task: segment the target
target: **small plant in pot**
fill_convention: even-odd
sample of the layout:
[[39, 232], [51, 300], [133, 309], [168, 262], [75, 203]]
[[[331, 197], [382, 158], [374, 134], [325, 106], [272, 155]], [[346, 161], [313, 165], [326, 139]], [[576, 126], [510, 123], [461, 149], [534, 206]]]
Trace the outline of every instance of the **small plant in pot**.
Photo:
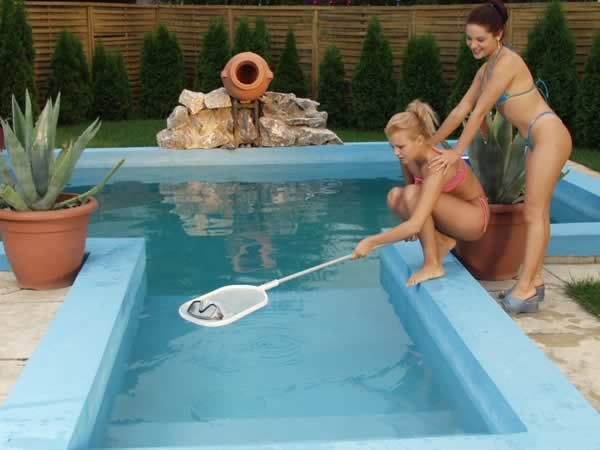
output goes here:
[[517, 274], [522, 261], [526, 234], [526, 227], [523, 214], [524, 206], [526, 147], [524, 139], [499, 112], [488, 114], [480, 130], [469, 147], [469, 159], [474, 172], [482, 184], [490, 205], [490, 222], [486, 232], [480, 240], [471, 242], [461, 241], [457, 242], [455, 253], [468, 270], [478, 279], [489, 280], [504, 280], [514, 278]]
[[83, 151], [96, 134], [100, 126], [99, 120], [94, 121], [75, 141], [63, 146], [56, 158], [54, 149], [60, 104], [60, 94], [54, 104], [48, 100], [34, 127], [31, 100], [27, 92], [24, 115], [13, 95], [12, 102], [12, 127], [5, 121], [0, 119], [5, 138], [8, 159], [0, 158], [0, 230], [8, 260], [20, 286], [33, 289], [51, 289], [68, 286], [72, 283], [83, 261], [89, 215], [99, 207], [93, 195], [99, 192], [124, 161], [119, 161], [111, 171], [93, 188], [82, 194], [71, 194], [63, 192], [73, 173], [76, 164]]

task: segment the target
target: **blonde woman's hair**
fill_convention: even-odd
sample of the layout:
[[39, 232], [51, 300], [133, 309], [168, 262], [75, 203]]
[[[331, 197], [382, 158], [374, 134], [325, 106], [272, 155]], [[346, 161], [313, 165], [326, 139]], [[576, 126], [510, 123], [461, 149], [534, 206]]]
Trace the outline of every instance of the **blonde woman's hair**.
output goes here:
[[397, 131], [404, 130], [410, 130], [415, 138], [420, 134], [429, 139], [435, 132], [439, 123], [438, 117], [430, 105], [419, 100], [413, 100], [407, 107], [405, 112], [395, 114], [389, 120], [385, 128], [385, 133], [388, 138]]

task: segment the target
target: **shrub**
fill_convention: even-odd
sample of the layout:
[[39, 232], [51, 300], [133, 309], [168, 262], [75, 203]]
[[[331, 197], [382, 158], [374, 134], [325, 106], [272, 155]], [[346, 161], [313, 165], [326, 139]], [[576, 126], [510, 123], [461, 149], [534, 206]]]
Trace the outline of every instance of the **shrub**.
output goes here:
[[248, 19], [244, 18], [241, 18], [236, 29], [234, 40], [234, 44], [233, 53], [234, 55], [241, 52], [252, 51], [255, 45], [255, 39], [254, 34], [250, 26]]
[[447, 86], [443, 76], [439, 48], [433, 35], [428, 33], [410, 39], [406, 48], [402, 65], [398, 93], [398, 110], [403, 111], [412, 100], [419, 99], [430, 104], [442, 119], [445, 114], [445, 110], [447, 91]]
[[56, 44], [51, 63], [51, 72], [49, 80], [48, 96], [55, 99], [60, 91], [61, 97], [61, 109], [60, 122], [64, 124], [70, 124], [84, 121], [88, 116], [92, 102], [90, 72], [81, 42], [75, 35], [65, 30], [60, 35]]
[[468, 90], [479, 68], [480, 68], [484, 60], [478, 60], [474, 58], [472, 53], [466, 42], [466, 35], [464, 35], [460, 43], [458, 55], [456, 63], [456, 77], [453, 83], [451, 93], [448, 99], [447, 108], [448, 114], [457, 105]]
[[341, 54], [338, 48], [333, 45], [328, 47], [319, 68], [318, 98], [321, 110], [328, 111], [328, 120], [329, 126], [344, 127], [348, 125], [349, 115], [348, 101], [349, 99], [349, 84], [345, 79], [345, 72]]
[[102, 44], [99, 41], [96, 46], [92, 63], [92, 94], [93, 99], [92, 108], [92, 115], [107, 120], [118, 120], [127, 118], [130, 110], [131, 102], [131, 98], [129, 84], [123, 58], [120, 52], [115, 53], [107, 52]]
[[378, 18], [374, 16], [368, 27], [362, 48], [360, 59], [353, 75], [352, 82], [352, 102], [353, 118], [356, 126], [361, 129], [382, 129], [393, 112], [395, 107], [395, 101], [396, 85], [393, 74], [393, 57], [389, 43], [383, 34]]
[[194, 89], [205, 93], [221, 87], [222, 83], [220, 77], [220, 73], [231, 56], [228, 34], [224, 24], [222, 20], [212, 20], [208, 30], [205, 34], [203, 40], [203, 44], [198, 58]]
[[301, 67], [299, 61], [299, 57], [296, 45], [295, 37], [293, 31], [289, 29], [286, 36], [285, 46], [275, 73], [270, 89], [277, 92], [292, 93], [299, 97], [304, 97], [308, 96], [308, 87]]
[[0, 74], [0, 117], [7, 117], [11, 115], [11, 98], [13, 94], [23, 109], [25, 102], [25, 93], [28, 89], [32, 100], [34, 113], [38, 111], [36, 86], [34, 80], [34, 65], [35, 51], [33, 45], [32, 30], [27, 21], [27, 17], [23, 0], [3, 0], [2, 5], [2, 15], [0, 21]]
[[574, 102], [577, 90], [577, 78], [575, 62], [575, 44], [573, 35], [565, 19], [559, 0], [553, 0], [547, 8], [543, 17], [529, 34], [529, 39], [525, 58], [534, 75], [543, 80], [547, 84], [550, 95], [548, 102], [569, 128], [574, 120]]
[[185, 85], [185, 76], [183, 56], [181, 48], [176, 36], [168, 31], [164, 25], [160, 25], [155, 33], [146, 33], [144, 41], [140, 71], [141, 91], [141, 109], [146, 117], [162, 118], [168, 115], [177, 104], [179, 96]]
[[260, 17], [256, 19], [254, 31], [254, 41], [252, 51], [263, 57], [269, 66], [271, 65], [271, 37], [266, 24], [264, 18]]
[[576, 118], [575, 122], [576, 138], [578, 146], [600, 149], [600, 30], [594, 36], [591, 51], [585, 66], [583, 78], [579, 85], [576, 101]]

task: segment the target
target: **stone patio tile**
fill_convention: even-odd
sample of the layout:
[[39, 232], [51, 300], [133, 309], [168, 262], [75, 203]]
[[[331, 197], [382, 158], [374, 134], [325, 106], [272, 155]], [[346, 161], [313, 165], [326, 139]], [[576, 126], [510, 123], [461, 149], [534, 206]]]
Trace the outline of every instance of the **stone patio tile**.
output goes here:
[[546, 269], [553, 275], [565, 282], [568, 282], [572, 280], [591, 278], [600, 279], [600, 264], [579, 264], [575, 265], [563, 264], [556, 264], [554, 265], [547, 265]]
[[60, 302], [34, 302], [15, 303], [11, 302], [0, 303], [0, 360], [13, 359], [26, 359], [30, 357], [41, 337], [45, 332], [56, 311], [61, 304]]
[[20, 360], [0, 360], [0, 403], [2, 402], [3, 396], [7, 395], [15, 381], [17, 379], [26, 363], [26, 361]]

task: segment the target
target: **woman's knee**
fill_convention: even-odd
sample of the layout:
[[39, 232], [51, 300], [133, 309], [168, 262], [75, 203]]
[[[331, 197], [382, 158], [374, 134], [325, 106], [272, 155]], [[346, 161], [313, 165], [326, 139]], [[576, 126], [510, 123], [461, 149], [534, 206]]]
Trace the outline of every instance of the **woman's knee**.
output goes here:
[[416, 185], [412, 184], [405, 187], [402, 193], [402, 199], [405, 206], [409, 211], [413, 211], [416, 206], [420, 192], [420, 188]]
[[395, 210], [401, 207], [401, 203], [403, 200], [403, 188], [398, 187], [394, 187], [388, 192], [387, 199], [387, 204], [389, 209]]

